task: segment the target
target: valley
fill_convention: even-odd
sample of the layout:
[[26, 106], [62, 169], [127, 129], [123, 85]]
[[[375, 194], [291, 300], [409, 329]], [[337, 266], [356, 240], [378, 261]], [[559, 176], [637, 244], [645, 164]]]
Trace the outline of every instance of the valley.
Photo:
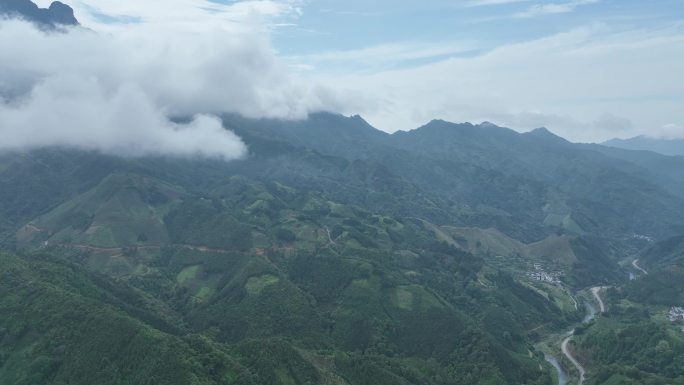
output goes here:
[[568, 349], [568, 345], [572, 337], [567, 337], [562, 341], [561, 348], [562, 352], [567, 358], [574, 366], [577, 370], [579, 374], [579, 378], [576, 385], [584, 385], [586, 372], [582, 365], [575, 359]]
[[[586, 370], [572, 354], [568, 346], [577, 329], [573, 329], [570, 336], [566, 337], [561, 344], [561, 351], [575, 367], [579, 374], [577, 385], [583, 385], [586, 378]], [[600, 295], [600, 291], [607, 288], [603, 287], [593, 287], [590, 291], [600, 307], [598, 313], [591, 304], [585, 304], [587, 308], [587, 313], [582, 322], [584, 324], [593, 321], [596, 316], [606, 312], [606, 309], [603, 301]]]
[[[30, 365], [19, 355], [28, 354], [35, 360], [52, 359], [51, 346], [34, 325], [64, 292], [133, 321], [131, 328], [179, 346], [181, 358], [202, 351], [226, 364], [206, 373], [193, 363], [178, 369], [207, 383], [303, 384], [324, 382], [352, 384], [549, 384], [555, 381], [598, 385], [606, 370], [630, 379], [630, 360], [595, 363], [603, 346], [593, 345], [611, 323], [618, 331], [652, 324], [666, 336], [675, 325], [666, 320], [666, 308], [630, 296], [631, 286], [649, 284], [656, 275], [654, 258], [640, 250], [661, 247], [657, 241], [684, 224], [679, 216], [655, 214], [651, 205], [639, 210], [641, 192], [615, 201], [611, 185], [596, 185], [605, 191], [592, 191], [551, 177], [535, 158], [550, 150], [581, 158], [593, 166], [573, 170], [575, 175], [594, 179], [598, 167], [620, 179], [644, 178], [644, 183], [655, 183], [635, 167], [628, 175], [616, 170], [630, 166], [565, 142], [510, 132], [503, 128], [464, 126], [435, 122], [410, 134], [421, 139], [415, 147], [408, 146], [403, 132], [395, 136], [377, 132], [360, 119], [320, 113], [303, 122], [255, 121], [229, 116], [224, 123], [240, 134], [252, 149], [248, 159], [230, 162], [165, 158], [126, 159], [79, 151], [51, 150], [2, 155], [2, 246], [13, 269], [23, 269], [27, 282], [37, 281], [34, 270], [48, 274], [55, 296], [40, 302], [28, 291], [17, 294], [28, 306], [25, 312], [6, 300], [9, 319], [0, 327], [13, 331], [0, 344], [6, 363], [0, 378], [29, 379]], [[73, 379], [79, 371], [98, 370], [98, 364], [80, 362], [80, 347], [65, 329], [53, 328], [47, 332], [70, 353], [37, 372], [49, 378]], [[630, 230], [633, 208], [655, 219], [643, 228]], [[509, 180], [505, 152], [528, 171]], [[675, 361], [681, 356], [677, 339], [661, 338], [671, 347], [661, 353]], [[95, 348], [118, 368], [126, 359], [98, 344]], [[665, 377], [645, 366], [638, 376], [678, 380], [675, 368]], [[653, 186], [650, 193], [677, 209], [678, 200]], [[335, 147], [316, 136], [343, 133]], [[473, 148], [485, 136], [498, 151]], [[92, 319], [94, 327], [113, 328], [105, 319]], [[48, 192], [35, 187], [45, 183], [58, 174]], [[636, 308], [653, 313], [646, 318], [633, 317]], [[661, 340], [643, 343], [639, 349], [650, 349]], [[163, 365], [150, 362], [150, 371], [163, 370]], [[28, 167], [33, 178], [18, 177]], [[509, 140], [525, 150], [511, 151]], [[27, 344], [35, 347], [31, 354], [21, 349]], [[609, 341], [619, 344], [630, 339], [621, 337]], [[603, 315], [594, 320], [594, 307]], [[622, 236], [631, 232], [647, 237]], [[629, 282], [628, 272], [639, 273]], [[434, 143], [435, 131], [442, 140]]]
[[0, 0], [0, 201], [0, 385], [684, 385], [684, 128], [682, 124], [684, 9], [678, 1], [597, 0], [327, 1], [287, 0], [46, 1]]
[[[570, 347], [570, 344], [577, 331], [577, 327], [564, 334], [551, 336], [537, 346], [545, 352], [546, 360], [552, 364], [557, 372], [558, 376], [558, 385], [572, 384], [571, 380], [576, 380], [577, 385], [585, 384], [587, 371], [584, 367], [573, 354]], [[586, 312], [582, 320], [580, 325], [586, 325], [593, 321], [595, 317], [605, 312], [599, 292], [602, 288], [598, 287], [594, 287], [589, 290], [594, 300], [596, 300], [602, 310], [599, 313], [594, 306], [588, 301], [582, 303], [586, 308]], [[576, 371], [577, 375], [569, 375], [565, 368], [553, 355], [561, 353]], [[555, 352], [552, 351], [556, 348], [560, 349]]]

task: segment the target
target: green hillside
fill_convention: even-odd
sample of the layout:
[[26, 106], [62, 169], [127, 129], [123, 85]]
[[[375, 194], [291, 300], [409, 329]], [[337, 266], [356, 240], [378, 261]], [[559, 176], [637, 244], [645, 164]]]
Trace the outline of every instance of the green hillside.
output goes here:
[[17, 232], [17, 241], [20, 245], [46, 243], [85, 245], [105, 248], [137, 244], [163, 245], [169, 242], [163, 219], [168, 207], [182, 196], [182, 189], [143, 176], [131, 174], [112, 174], [104, 179], [94, 188], [69, 200], [43, 215], [31, 221]]
[[[472, 126], [435, 122], [412, 132], [390, 135], [378, 132], [360, 118], [315, 113], [309, 120], [285, 122], [225, 116], [225, 124], [240, 134], [251, 149], [248, 158], [240, 161], [156, 157], [125, 159], [72, 150], [51, 150], [0, 154], [0, 248], [13, 255], [3, 254], [0, 310], [9, 316], [0, 321], [0, 383], [53, 384], [107, 383], [212, 384], [550, 384], [555, 374], [535, 346], [548, 346], [582, 320], [587, 287], [612, 286], [610, 312], [586, 328], [578, 342], [592, 375], [608, 384], [643, 378], [677, 382], [673, 371], [684, 353], [663, 312], [679, 302], [679, 242], [666, 240], [684, 230], [684, 201], [638, 164], [539, 132], [523, 135], [491, 125]], [[633, 340], [631, 355], [611, 355], [603, 349], [622, 349], [608, 332], [621, 336], [652, 326], [672, 349], [651, 359], [652, 341]], [[652, 273], [628, 282], [629, 263], [638, 257]], [[665, 240], [637, 254], [650, 240]], [[650, 314], [637, 320], [634, 309]]]
[[654, 297], [635, 295], [634, 289], [646, 291], [652, 283], [644, 281], [633, 284], [627, 291], [613, 290], [609, 293], [610, 311], [580, 330], [575, 352], [585, 367], [589, 369], [588, 384], [606, 385], [613, 384], [684, 384], [684, 334], [681, 326], [667, 319], [666, 314], [670, 308], [661, 301], [650, 301]]
[[646, 265], [648, 270], [634, 269], [635, 279], [606, 291], [607, 312], [594, 321], [580, 328], [577, 344], [574, 351], [589, 371], [588, 384], [684, 384], [684, 323], [670, 318], [670, 312], [684, 303], [684, 269], [680, 263], [681, 236], [653, 244], [645, 249], [640, 257], [638, 266]]
[[151, 382], [169, 384], [222, 384], [255, 383], [246, 369], [234, 360], [228, 351], [203, 337], [189, 334], [182, 336], [179, 328], [159, 318], [160, 309], [147, 301], [144, 295], [64, 264], [40, 257], [24, 259], [2, 253], [0, 257], [0, 290], [3, 294], [0, 306], [3, 316], [0, 322], [0, 355], [0, 382], [10, 384], [141, 384]]
[[[328, 356], [343, 353], [351, 366], [357, 355], [378, 357], [380, 363], [392, 357], [412, 357], [421, 381], [407, 379], [405, 383], [431, 383], [431, 376], [455, 377], [435, 374], [422, 367], [431, 365], [437, 373], [462, 373], [464, 384], [478, 378], [543, 384], [548, 372], [538, 372], [539, 358], [528, 356], [526, 331], [548, 324], [564, 324], [564, 314], [535, 292], [523, 287], [502, 271], [488, 278], [487, 287], [475, 282], [484, 262], [439, 240], [423, 226], [411, 220], [374, 215], [362, 209], [328, 201], [318, 194], [305, 193], [277, 184], [268, 186], [237, 177], [202, 198], [189, 194], [170, 204], [163, 221], [171, 242], [155, 250], [135, 239], [112, 248], [86, 247], [53, 239], [41, 250], [102, 272], [168, 306], [177, 323], [224, 346], [239, 346], [253, 340], [291, 339], [281, 349], [312, 349]], [[79, 205], [69, 204], [65, 207], [87, 207], [88, 197], [97, 196], [107, 181], [78, 197]], [[63, 217], [64, 207], [59, 206], [35, 223]], [[103, 215], [101, 224], [115, 229], [120, 217]], [[383, 379], [386, 367], [368, 367]], [[390, 370], [387, 380], [404, 377]], [[508, 321], [499, 326], [501, 310]], [[119, 189], [106, 197], [120, 197]], [[400, 360], [392, 365], [407, 366]], [[111, 226], [103, 221], [111, 217]]]

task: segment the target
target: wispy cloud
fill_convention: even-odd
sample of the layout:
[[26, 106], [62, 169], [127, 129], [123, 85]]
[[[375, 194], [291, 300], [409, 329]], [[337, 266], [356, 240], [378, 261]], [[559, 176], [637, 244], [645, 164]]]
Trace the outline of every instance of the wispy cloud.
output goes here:
[[529, 18], [552, 14], [559, 14], [573, 12], [577, 7], [597, 3], [601, 0], [571, 0], [573, 1], [557, 2], [553, 2], [533, 5], [526, 10], [512, 15], [516, 18]]
[[363, 89], [370, 99], [376, 98], [379, 107], [361, 111], [370, 122], [385, 130], [411, 129], [435, 118], [457, 121], [490, 121], [522, 130], [543, 126], [574, 140], [602, 140], [618, 135], [632, 135], [650, 131], [654, 127], [668, 126], [670, 131], [677, 131], [682, 122], [681, 101], [667, 96], [684, 94], [684, 80], [677, 71], [684, 66], [684, 30], [680, 27], [623, 31], [603, 25], [592, 25], [526, 42], [506, 44], [480, 55], [453, 58], [415, 68], [382, 72], [370, 75], [337, 76], [326, 79], [332, 87], [341, 85]]
[[440, 60], [444, 58], [471, 52], [479, 46], [473, 42], [445, 42], [441, 43], [431, 42], [398, 42], [367, 47], [351, 50], [329, 51], [300, 56], [293, 56], [285, 58], [290, 62], [308, 69], [318, 69], [324, 72], [334, 72], [341, 69], [346, 72], [355, 71], [370, 72], [419, 63], [424, 60]]
[[491, 6], [498, 5], [502, 5], [529, 2], [533, 0], [471, 0], [463, 3], [462, 2], [462, 6], [469, 7]]

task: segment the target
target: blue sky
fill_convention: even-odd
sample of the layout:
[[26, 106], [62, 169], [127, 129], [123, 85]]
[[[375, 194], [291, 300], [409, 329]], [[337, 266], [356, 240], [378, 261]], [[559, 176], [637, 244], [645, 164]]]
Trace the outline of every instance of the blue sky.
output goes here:
[[[680, 0], [373, 0], [241, 0], [71, 0], [79, 18], [87, 27], [104, 32], [131, 33], [131, 21], [153, 31], [181, 27], [201, 34], [210, 27], [231, 25], [224, 34], [241, 25], [267, 41], [267, 47], [261, 54], [286, 69], [278, 83], [307, 85], [288, 94], [308, 102], [311, 110], [323, 108], [350, 114], [359, 113], [380, 129], [388, 131], [412, 129], [435, 118], [457, 121], [489, 121], [523, 131], [542, 126], [576, 141], [592, 141], [643, 134], [660, 137], [684, 137], [684, 20], [684, 3]], [[40, 5], [49, 5], [49, 0], [39, 0]]]
[[[468, 6], [465, 2], [441, 1], [398, 2], [394, 1], [338, 1], [324, 0], [311, 3], [304, 7], [302, 16], [296, 19], [297, 27], [281, 31], [276, 36], [276, 45], [286, 53], [316, 52], [321, 50], [340, 49], [356, 49], [367, 46], [399, 41], [418, 41], [433, 42], [457, 40], [478, 40], [489, 46], [517, 39], [528, 39], [560, 30], [577, 21], [580, 13], [587, 15], [587, 10], [578, 9], [574, 12], [553, 18], [522, 19], [516, 19], [511, 16], [530, 8], [527, 2], [509, 4], [474, 6]], [[595, 4], [591, 6], [598, 14], [597, 8], [606, 6]]]
[[[475, 54], [501, 45], [532, 40], [559, 33], [592, 23], [609, 23], [617, 28], [632, 29], [682, 22], [684, 18], [684, 4], [679, 0], [579, 0], [543, 1], [521, 0], [463, 1], [431, 0], [413, 1], [313, 0], [302, 5], [300, 14], [283, 19], [285, 26], [279, 27], [274, 36], [274, 45], [283, 55], [298, 55], [341, 50], [356, 50], [375, 45], [409, 43], [430, 45], [468, 42], [472, 44], [472, 51], [463, 54]], [[444, 58], [437, 55], [435, 60]]]

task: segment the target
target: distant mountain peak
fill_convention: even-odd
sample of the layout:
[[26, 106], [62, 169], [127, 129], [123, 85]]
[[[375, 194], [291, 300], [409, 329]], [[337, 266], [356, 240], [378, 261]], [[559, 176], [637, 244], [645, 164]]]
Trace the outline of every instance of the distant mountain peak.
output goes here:
[[473, 124], [469, 122], [457, 123], [441, 119], [432, 119], [427, 125], [439, 124], [439, 125], [460, 126], [465, 126], [474, 127], [474, 125]]
[[35, 23], [42, 27], [53, 27], [60, 26], [79, 25], [78, 20], [75, 18], [73, 9], [69, 6], [59, 1], [55, 1], [47, 8], [41, 8], [30, 0], [2, 0], [0, 3], [0, 16], [13, 17], [18, 17]]
[[684, 156], [684, 139], [659, 139], [650, 137], [642, 135], [631, 138], [623, 139], [614, 138], [601, 144], [605, 146], [619, 148], [629, 150], [633, 150], [650, 151], [669, 156]]
[[51, 13], [52, 19], [56, 24], [71, 25], [79, 25], [78, 20], [75, 18], [74, 11], [71, 7], [59, 1], [55, 1], [51, 3], [48, 9], [48, 12]]
[[309, 120], [313, 122], [321, 122], [334, 123], [341, 126], [336, 129], [341, 128], [348, 132], [379, 134], [386, 135], [383, 131], [381, 131], [374, 127], [358, 114], [350, 116], [346, 116], [342, 114], [322, 111], [309, 114]]
[[480, 124], [481, 127], [496, 127], [498, 128], [499, 126], [493, 123], [488, 121], [485, 121]]
[[441, 119], [433, 119], [426, 124], [416, 129], [409, 131], [414, 131], [435, 130], [435, 129], [439, 130], [446, 129], [444, 130], [465, 129], [471, 129], [476, 127], [472, 123], [468, 122], [462, 123], [457, 123], [451, 122]]
[[567, 140], [555, 134], [545, 127], [539, 127], [525, 134], [526, 135], [547, 140], [551, 140], [551, 141], [567, 143]]
[[540, 127], [531, 131], [531, 133], [538, 135], [553, 135], [553, 133], [545, 127]]

